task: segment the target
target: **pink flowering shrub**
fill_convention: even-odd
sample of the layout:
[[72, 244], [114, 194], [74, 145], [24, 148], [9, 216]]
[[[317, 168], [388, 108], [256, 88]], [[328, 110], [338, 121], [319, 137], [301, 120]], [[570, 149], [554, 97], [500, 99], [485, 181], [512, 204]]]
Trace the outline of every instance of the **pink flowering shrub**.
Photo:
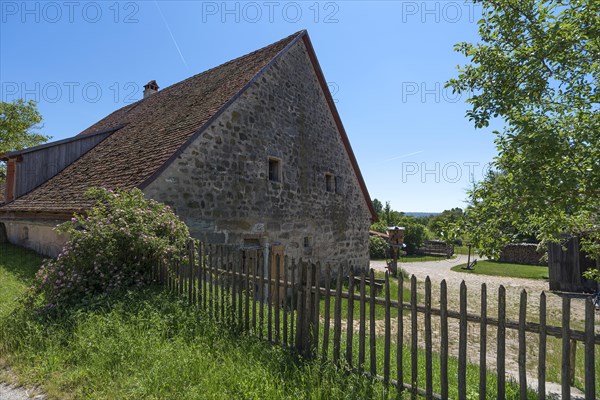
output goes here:
[[146, 198], [138, 188], [130, 191], [120, 190], [114, 192], [103, 189], [91, 189], [86, 194], [98, 203], [84, 215], [76, 215], [69, 221], [59, 226], [57, 230], [68, 234], [70, 238], [57, 258], [46, 261], [37, 274], [33, 284], [26, 296], [26, 304], [32, 307], [41, 306], [48, 310], [57, 309], [84, 302], [93, 296], [117, 290], [142, 286], [150, 283], [150, 272], [160, 259], [179, 260], [185, 257], [185, 248], [189, 234], [188, 228], [173, 212], [168, 206]]

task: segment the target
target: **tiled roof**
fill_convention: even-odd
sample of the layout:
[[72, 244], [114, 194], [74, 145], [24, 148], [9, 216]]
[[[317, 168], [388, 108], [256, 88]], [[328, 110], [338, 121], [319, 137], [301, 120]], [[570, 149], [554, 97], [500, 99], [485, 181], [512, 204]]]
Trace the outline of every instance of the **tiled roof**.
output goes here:
[[123, 126], [64, 170], [29, 193], [0, 208], [0, 212], [17, 212], [69, 213], [82, 210], [92, 205], [83, 195], [89, 187], [122, 188], [131, 188], [139, 186], [160, 168], [190, 140], [193, 134], [207, 123], [215, 114], [240, 93], [244, 87], [284, 49], [307, 33], [301, 31], [266, 47], [221, 65], [166, 88], [139, 101], [116, 111], [85, 130], [82, 134]]

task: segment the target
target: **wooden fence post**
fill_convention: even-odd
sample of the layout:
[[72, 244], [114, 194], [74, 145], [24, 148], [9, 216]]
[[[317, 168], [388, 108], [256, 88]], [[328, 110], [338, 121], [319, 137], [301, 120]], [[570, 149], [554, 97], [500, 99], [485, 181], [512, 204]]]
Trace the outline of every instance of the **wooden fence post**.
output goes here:
[[595, 366], [594, 321], [595, 315], [594, 306], [592, 302], [592, 297], [587, 297], [585, 304], [585, 383], [585, 400], [592, 400], [596, 398], [595, 387], [595, 380], [600, 378], [596, 375]]
[[506, 306], [505, 289], [501, 284], [498, 291], [498, 317], [497, 340], [497, 398], [505, 398], [505, 384], [506, 380], [505, 373], [505, 340], [506, 318]]
[[561, 375], [562, 399], [570, 399], [570, 298], [565, 296], [562, 299], [562, 358]]
[[487, 376], [487, 370], [486, 366], [487, 362], [486, 358], [487, 350], [487, 288], [486, 283], [482, 283], [481, 288], [481, 305], [480, 311], [481, 317], [479, 341], [480, 339], [480, 359], [479, 364], [480, 368], [479, 383], [479, 400], [486, 400], [487, 388], [486, 382]]

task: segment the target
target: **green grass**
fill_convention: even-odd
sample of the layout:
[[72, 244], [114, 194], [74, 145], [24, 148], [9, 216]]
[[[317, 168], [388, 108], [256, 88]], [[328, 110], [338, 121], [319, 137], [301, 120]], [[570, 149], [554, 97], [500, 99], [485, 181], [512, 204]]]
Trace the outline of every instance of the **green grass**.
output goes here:
[[0, 364], [9, 365], [19, 384], [40, 385], [52, 398], [61, 399], [79, 398], [94, 399], [212, 399], [271, 398], [276, 399], [387, 398], [382, 384], [325, 363], [300, 359], [284, 348], [272, 345], [251, 336], [234, 332], [208, 319], [196, 309], [160, 288], [152, 288], [100, 298], [90, 307], [73, 311], [57, 319], [41, 319], [20, 310], [14, 300], [31, 282], [42, 258], [12, 246], [2, 246], [0, 258], [0, 293], [2, 297], [2, 314], [0, 318]]
[[32, 251], [27, 250], [8, 244], [0, 244], [0, 316], [3, 316], [10, 312], [16, 305], [16, 299], [25, 289], [30, 283], [42, 262], [42, 257]]
[[[389, 280], [390, 286], [390, 301], [398, 301], [398, 278], [390, 276]], [[404, 276], [403, 298], [403, 302], [410, 302], [410, 279]], [[330, 310], [333, 319], [333, 315], [335, 308], [335, 294], [336, 286], [333, 281], [331, 285]], [[375, 306], [375, 319], [380, 320], [385, 317], [385, 306], [377, 304]], [[369, 315], [370, 286], [366, 283], [365, 288], [366, 314]], [[353, 319], [357, 321], [360, 317], [360, 302], [356, 299], [354, 305]], [[341, 312], [343, 316], [347, 316], [348, 306], [348, 299], [342, 299], [341, 304]], [[320, 303], [320, 314], [324, 316], [325, 310], [325, 296], [321, 294]], [[360, 283], [354, 283], [354, 296], [360, 296]], [[385, 295], [385, 287], [381, 290], [376, 292], [376, 296], [382, 300]], [[385, 277], [385, 273], [377, 270], [374, 277], [382, 279]], [[345, 280], [342, 286], [342, 292], [348, 293], [348, 282]], [[419, 293], [416, 298], [419, 300], [423, 297]]]
[[[382, 384], [333, 366], [329, 362], [307, 361], [300, 359], [284, 348], [271, 345], [251, 335], [233, 331], [228, 327], [211, 321], [203, 314], [180, 299], [157, 287], [98, 299], [94, 305], [54, 320], [43, 320], [15, 310], [18, 305], [14, 300], [30, 283], [41, 261], [35, 254], [12, 246], [3, 246], [0, 253], [0, 366], [9, 364], [20, 384], [38, 384], [54, 398], [118, 399], [265, 398], [340, 399], [349, 398], [395, 398], [392, 390], [387, 394]], [[476, 398], [478, 366], [469, 364], [467, 374], [469, 397]], [[383, 338], [376, 336], [377, 370], [380, 375], [383, 370]], [[450, 358], [450, 383], [451, 397], [456, 398], [456, 359]], [[410, 382], [410, 349], [403, 346], [405, 382]], [[439, 391], [439, 356], [434, 354], [434, 391]], [[419, 349], [419, 386], [424, 387], [424, 353]], [[494, 398], [495, 374], [488, 372], [488, 398]], [[354, 334], [353, 358], [355, 366], [358, 358], [358, 335]], [[508, 398], [517, 398], [516, 386], [508, 384]], [[366, 371], [369, 364], [369, 335], [367, 324], [366, 347]], [[396, 376], [394, 365], [396, 346], [392, 341], [392, 376]], [[333, 350], [333, 330], [330, 330], [329, 355]], [[344, 357], [346, 338], [343, 331], [341, 356]], [[354, 313], [358, 316], [359, 308], [355, 301]], [[347, 307], [342, 308], [342, 318], [346, 317]], [[376, 309], [376, 319], [381, 318], [380, 311]], [[575, 383], [580, 384], [581, 373]], [[333, 316], [334, 304], [332, 300], [331, 311]], [[318, 333], [323, 337], [323, 326]]]
[[519, 278], [534, 279], [548, 279], [548, 266], [538, 266], [504, 263], [493, 261], [485, 260], [483, 261], [478, 261], [473, 271], [469, 270], [461, 269], [467, 265], [465, 263], [452, 268], [452, 271], [472, 274], [498, 276]]

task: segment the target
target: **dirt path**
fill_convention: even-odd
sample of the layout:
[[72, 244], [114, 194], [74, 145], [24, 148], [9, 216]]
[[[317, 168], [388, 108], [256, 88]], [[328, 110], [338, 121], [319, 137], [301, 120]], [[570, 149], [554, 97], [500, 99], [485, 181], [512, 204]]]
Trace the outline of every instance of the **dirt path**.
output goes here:
[[[424, 293], [424, 282], [427, 276], [431, 279], [432, 289], [433, 307], [439, 306], [440, 284], [445, 279], [448, 289], [448, 308], [459, 311], [459, 301], [460, 285], [464, 281], [467, 287], [467, 308], [469, 313], [480, 314], [481, 302], [481, 286], [485, 283], [487, 290], [487, 316], [498, 316], [498, 288], [502, 285], [506, 288], [506, 314], [508, 319], [519, 320], [519, 304], [521, 292], [525, 289], [528, 293], [527, 310], [527, 321], [539, 322], [539, 296], [542, 291], [546, 291], [547, 305], [547, 325], [561, 326], [562, 297], [548, 292], [548, 281], [527, 279], [479, 275], [450, 271], [453, 266], [467, 263], [467, 255], [458, 255], [456, 259], [406, 263], [400, 263], [400, 267], [418, 279], [418, 291]], [[510, 377], [518, 378], [518, 339], [516, 331], [507, 330], [506, 339], [506, 370]], [[537, 335], [527, 333], [527, 358], [528, 382], [531, 387], [537, 386], [536, 376], [537, 368]], [[469, 362], [479, 363], [479, 327], [475, 324], [469, 324], [468, 329], [469, 342], [467, 348]], [[574, 297], [571, 301], [571, 329], [582, 329], [584, 325], [584, 299]], [[496, 330], [492, 327], [488, 327], [487, 363], [488, 367], [494, 369], [496, 362]], [[548, 383], [546, 389], [554, 394], [551, 398], [560, 398], [560, 385]], [[450, 338], [450, 353], [458, 356], [457, 334]], [[439, 338], [439, 322], [435, 317], [432, 323], [432, 334], [434, 342]], [[371, 261], [371, 267], [380, 271], [385, 271], [385, 261]], [[450, 331], [458, 332], [458, 321], [450, 320]], [[596, 331], [600, 334], [600, 313], [596, 312]], [[572, 399], [583, 394], [573, 387]], [[418, 323], [421, 330], [424, 324]], [[423, 333], [419, 332], [418, 336], [423, 337]], [[406, 288], [410, 284], [405, 282]]]

